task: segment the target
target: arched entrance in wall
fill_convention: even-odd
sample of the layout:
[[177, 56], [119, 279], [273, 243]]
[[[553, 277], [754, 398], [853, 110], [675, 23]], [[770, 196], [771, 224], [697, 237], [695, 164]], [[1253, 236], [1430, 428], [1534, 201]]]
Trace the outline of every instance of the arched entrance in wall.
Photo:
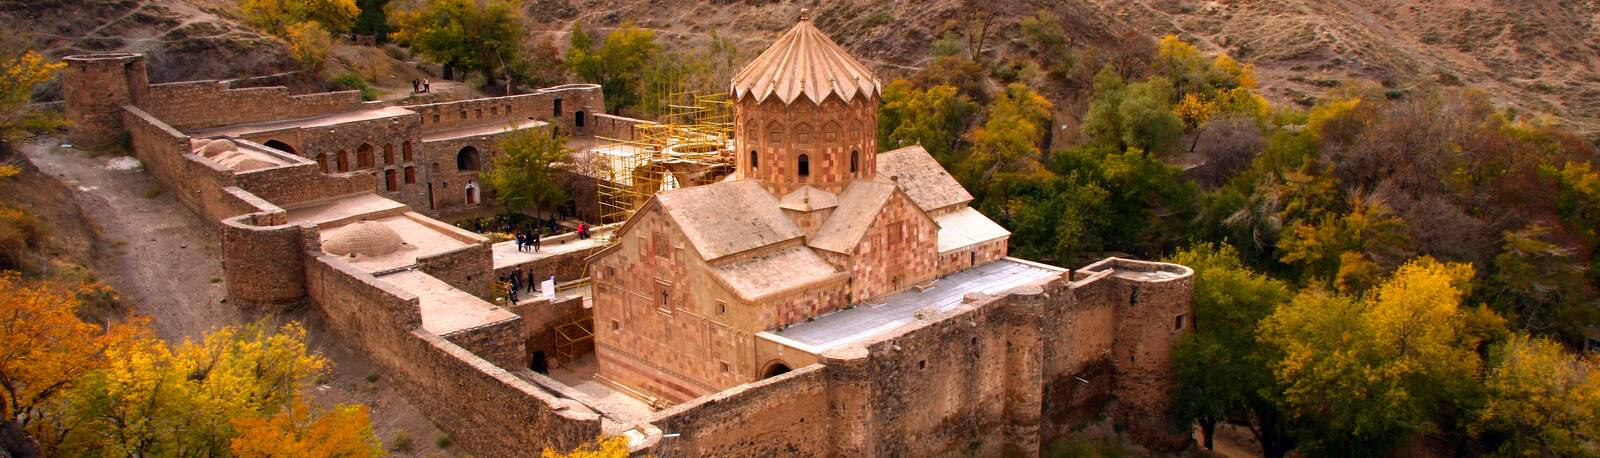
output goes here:
[[478, 185], [474, 182], [469, 182], [465, 188], [465, 199], [466, 205], [477, 205], [479, 201], [479, 190]]
[[787, 364], [781, 361], [772, 361], [763, 369], [761, 378], [766, 379], [787, 373], [792, 370]]
[[478, 150], [472, 146], [467, 146], [459, 150], [456, 158], [457, 168], [460, 171], [475, 171], [480, 169], [480, 159]]
[[360, 169], [366, 169], [374, 166], [374, 148], [371, 144], [363, 143], [358, 147], [356, 152], [357, 160], [357, 167]]
[[269, 147], [291, 154], [297, 155], [297, 151], [293, 147], [282, 141], [275, 139], [271, 139], [262, 144]]
[[348, 153], [344, 150], [338, 150], [336, 154], [336, 161], [337, 171], [341, 173], [349, 171], [349, 160]]

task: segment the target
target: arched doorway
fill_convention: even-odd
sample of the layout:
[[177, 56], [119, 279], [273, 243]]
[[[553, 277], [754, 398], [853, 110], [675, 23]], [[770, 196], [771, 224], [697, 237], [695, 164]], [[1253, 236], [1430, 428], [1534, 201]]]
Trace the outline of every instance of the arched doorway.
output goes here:
[[348, 153], [344, 150], [338, 150], [336, 154], [336, 159], [337, 171], [341, 173], [349, 171], [349, 160]]
[[356, 150], [357, 162], [357, 167], [360, 169], [366, 169], [374, 166], [374, 146], [363, 142]]
[[291, 154], [297, 154], [296, 150], [291, 146], [286, 143], [275, 139], [266, 141], [263, 145], [269, 147]]
[[458, 151], [456, 161], [458, 171], [475, 171], [480, 169], [480, 163], [479, 152], [475, 147], [467, 146]]
[[330, 173], [328, 158], [326, 153], [318, 153], [315, 159], [319, 163], [322, 173]]
[[465, 188], [465, 201], [467, 205], [477, 205], [479, 201], [479, 190], [477, 184], [474, 182], [469, 182]]
[[768, 364], [766, 368], [762, 372], [762, 379], [766, 379], [787, 373], [792, 370], [787, 364], [781, 361], [775, 361]]
[[576, 111], [575, 114], [575, 127], [580, 128], [585, 127], [586, 121], [586, 113], [583, 111]]

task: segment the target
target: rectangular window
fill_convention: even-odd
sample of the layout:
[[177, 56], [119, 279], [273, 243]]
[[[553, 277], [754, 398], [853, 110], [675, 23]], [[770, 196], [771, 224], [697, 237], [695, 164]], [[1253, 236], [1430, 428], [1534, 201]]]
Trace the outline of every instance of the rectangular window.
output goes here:
[[724, 361], [720, 361], [720, 367], [722, 374], [728, 374], [730, 371], [730, 366], [728, 362]]
[[610, 329], [614, 331], [616, 331], [620, 329], [620, 322], [614, 319], [610, 321]]
[[727, 311], [727, 303], [721, 300], [717, 300], [715, 303], [716, 309], [716, 313], [719, 315], [726, 315]]
[[498, 108], [497, 106], [493, 106], [490, 110], [490, 116], [494, 116], [498, 115]]
[[432, 123], [436, 124], [440, 122], [440, 114], [436, 113], [432, 115]]
[[653, 235], [653, 243], [656, 256], [663, 258], [667, 258], [670, 254], [668, 252], [669, 248], [666, 235], [661, 232], [655, 232]]
[[467, 111], [463, 110], [459, 112], [459, 116], [461, 120], [465, 120], [468, 119], [467, 116]]
[[483, 117], [483, 111], [480, 107], [480, 109], [475, 109], [475, 118], [480, 119], [484, 118]]
[[1175, 317], [1175, 324], [1174, 331], [1180, 331], [1184, 329], [1186, 319], [1186, 315], [1180, 314]]
[[562, 105], [562, 99], [556, 98], [553, 102], [553, 116], [557, 117], [561, 117], [563, 112]]

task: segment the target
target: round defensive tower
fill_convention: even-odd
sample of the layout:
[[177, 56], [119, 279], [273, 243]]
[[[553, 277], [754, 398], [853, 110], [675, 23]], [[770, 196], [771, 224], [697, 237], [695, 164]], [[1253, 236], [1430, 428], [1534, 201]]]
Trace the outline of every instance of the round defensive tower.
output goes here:
[[119, 140], [124, 131], [121, 119], [121, 106], [141, 103], [149, 86], [143, 55], [128, 53], [71, 55], [62, 60], [67, 64], [62, 86], [66, 118], [72, 122], [68, 137], [74, 142], [85, 145], [99, 145]]
[[876, 131], [881, 83], [867, 68], [812, 24], [807, 11], [802, 10], [799, 22], [732, 79], [730, 94], [734, 100], [737, 147], [735, 163], [738, 177], [760, 180], [769, 191], [780, 196], [807, 185], [838, 194], [850, 180], [875, 177]]

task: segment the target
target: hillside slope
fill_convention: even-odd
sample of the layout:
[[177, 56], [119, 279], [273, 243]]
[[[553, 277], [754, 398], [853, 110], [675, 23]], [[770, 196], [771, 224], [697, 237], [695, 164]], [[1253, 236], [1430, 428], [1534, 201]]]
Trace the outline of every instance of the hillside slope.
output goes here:
[[[998, 12], [997, 39], [991, 40], [990, 53], [1001, 56], [1021, 49], [1021, 35], [1015, 21], [1044, 9], [1056, 13], [1073, 44], [1104, 50], [1174, 33], [1210, 52], [1225, 51], [1257, 66], [1267, 95], [1282, 102], [1309, 103], [1330, 88], [1353, 78], [1371, 79], [1403, 91], [1421, 84], [1482, 86], [1503, 103], [1526, 110], [1551, 114], [1591, 137], [1600, 136], [1600, 2], [1589, 0], [1460, 1], [1400, 0], [987, 0], [979, 3]], [[665, 39], [703, 40], [710, 30], [735, 39], [744, 53], [755, 54], [791, 24], [801, 6], [814, 9], [817, 25], [886, 76], [900, 75], [926, 64], [928, 45], [971, 13], [961, 0], [858, 0], [775, 2], [711, 0], [530, 0], [528, 10], [538, 32], [561, 44], [575, 20], [603, 31], [629, 20], [656, 31]], [[1075, 94], [1057, 94], [1074, 100]]]
[[225, 0], [0, 0], [0, 18], [10, 31], [54, 57], [80, 53], [137, 52], [146, 54], [152, 83], [201, 79], [221, 79], [270, 74], [289, 70], [293, 65], [282, 42], [265, 36], [228, 17], [225, 8], [232, 3]]

